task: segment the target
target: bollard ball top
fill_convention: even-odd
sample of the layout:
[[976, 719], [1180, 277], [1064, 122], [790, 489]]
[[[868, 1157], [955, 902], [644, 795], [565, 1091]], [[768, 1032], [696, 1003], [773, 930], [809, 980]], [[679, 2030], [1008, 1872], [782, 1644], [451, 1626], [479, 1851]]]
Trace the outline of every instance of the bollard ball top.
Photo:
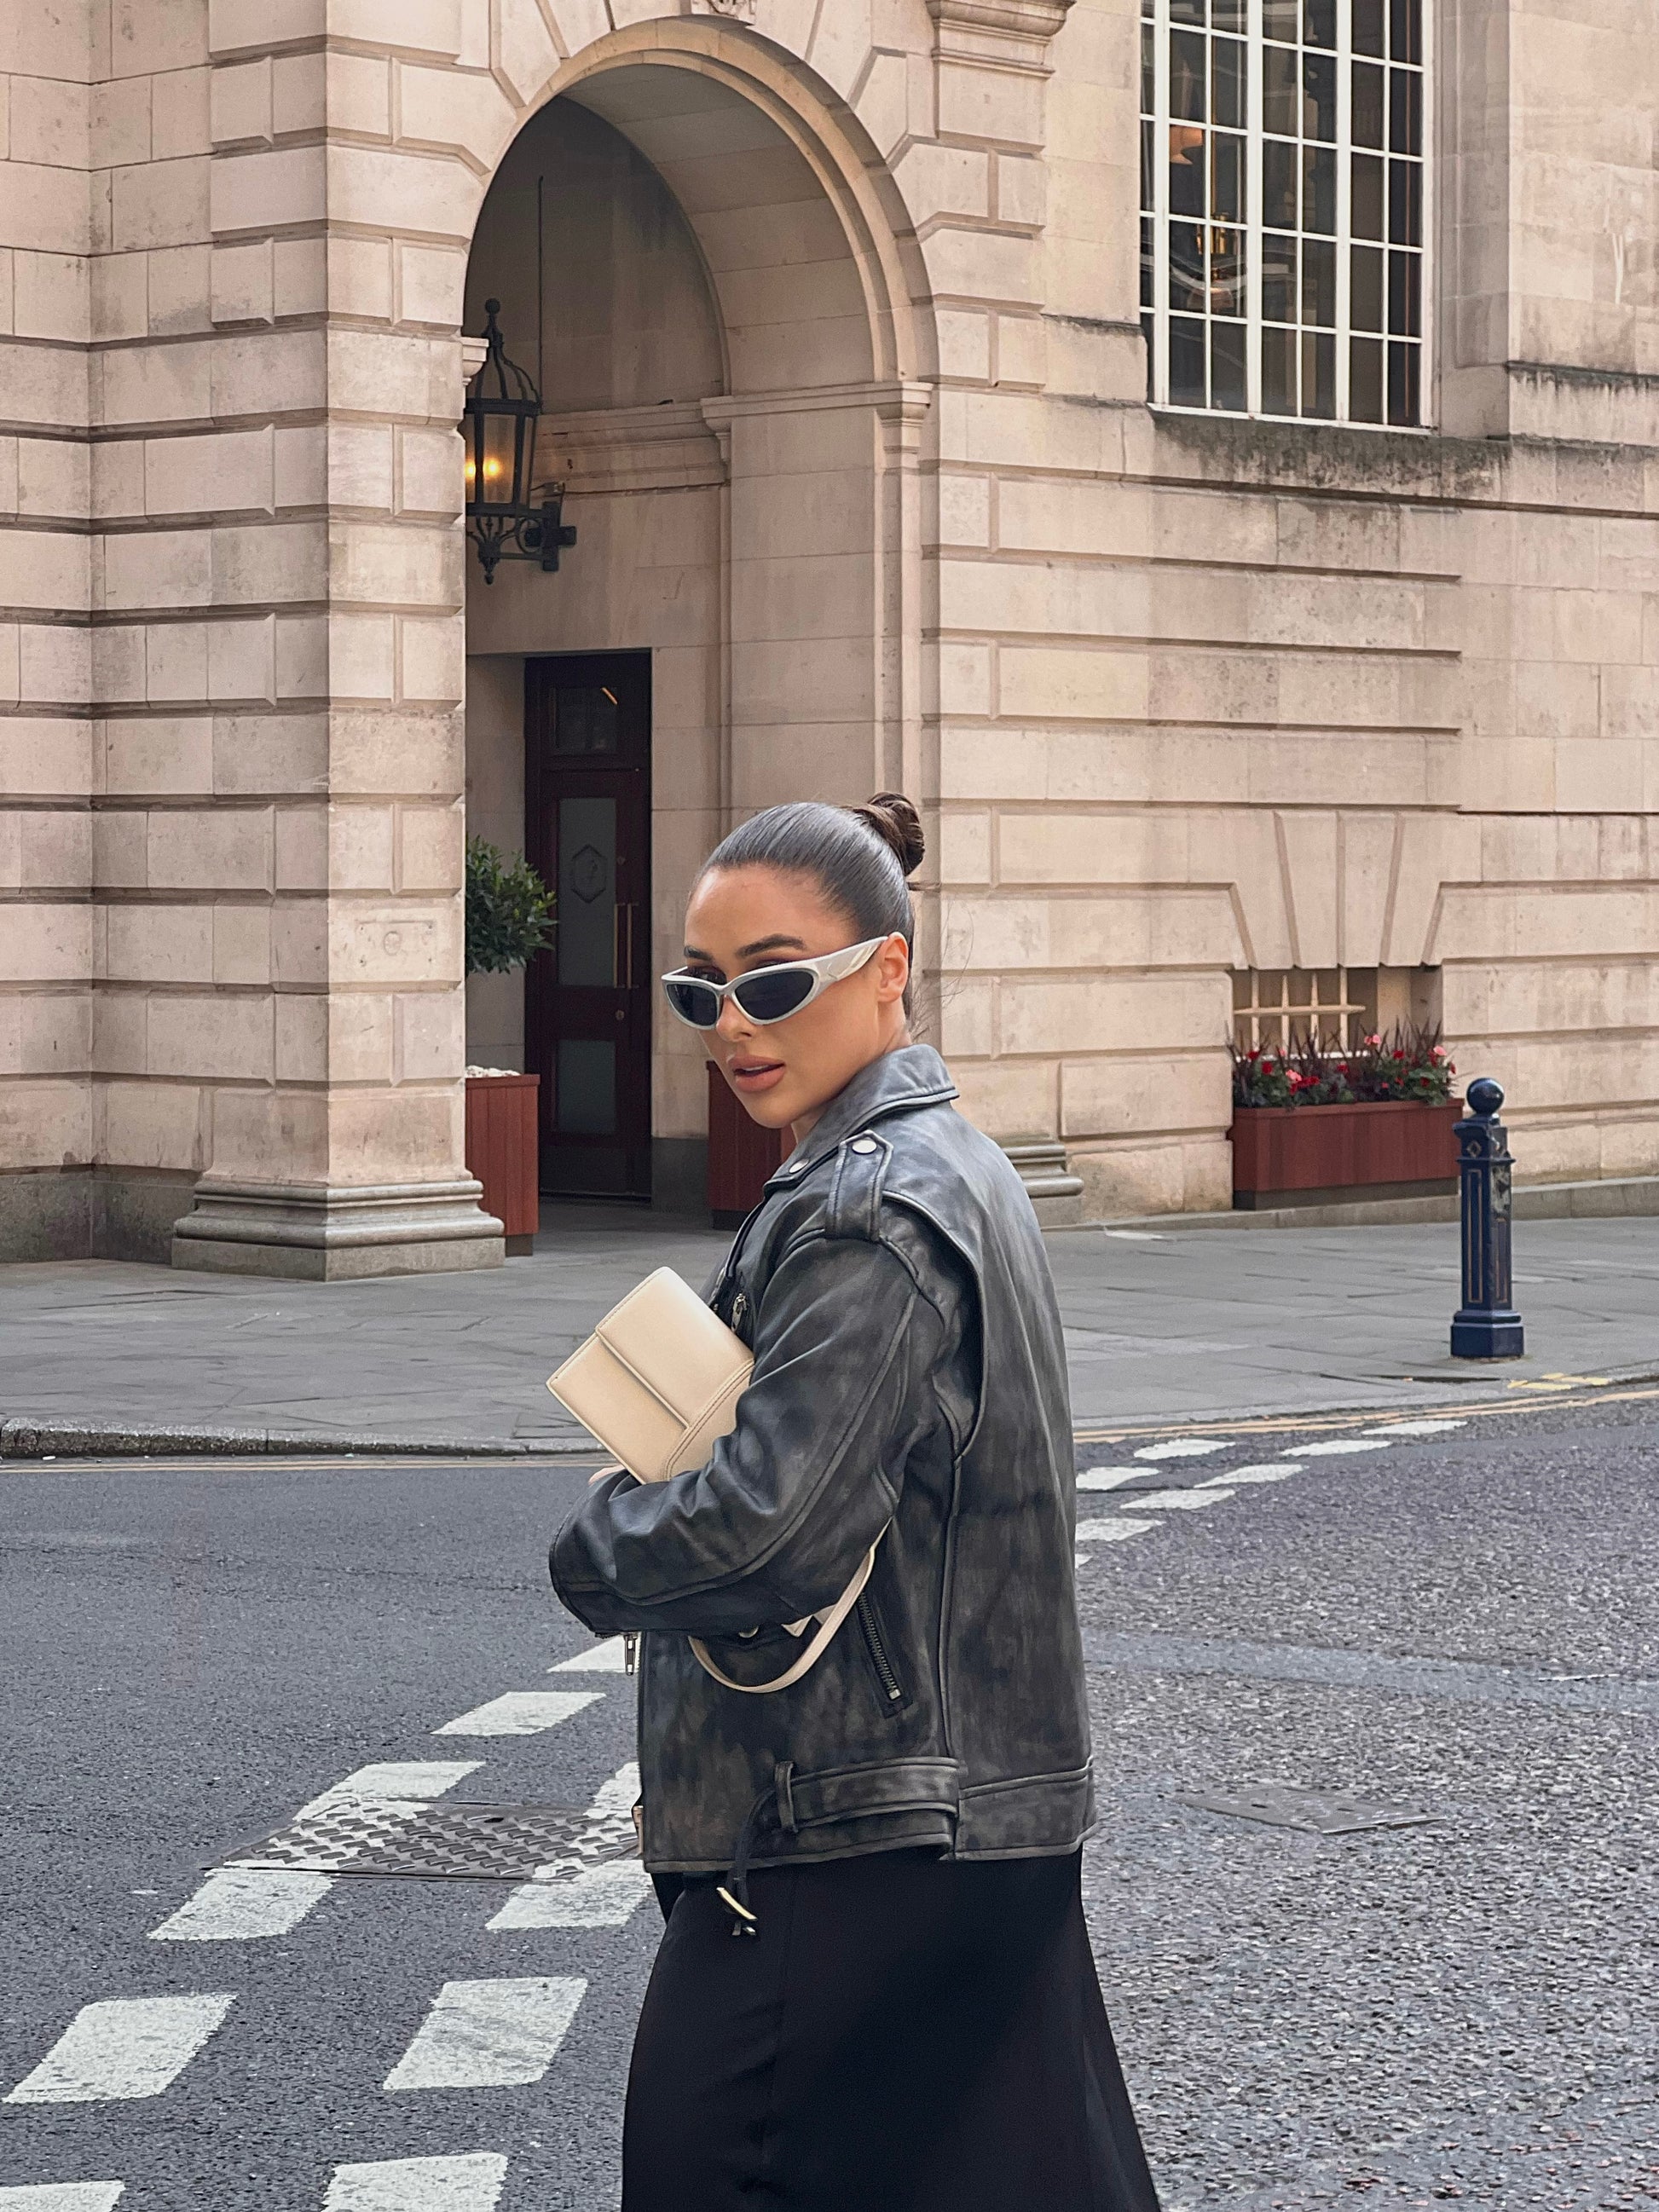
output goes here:
[[1482, 1118], [1491, 1119], [1496, 1116], [1504, 1104], [1505, 1093], [1500, 1085], [1492, 1079], [1481, 1076], [1470, 1082], [1466, 1090], [1466, 1103], [1472, 1114]]

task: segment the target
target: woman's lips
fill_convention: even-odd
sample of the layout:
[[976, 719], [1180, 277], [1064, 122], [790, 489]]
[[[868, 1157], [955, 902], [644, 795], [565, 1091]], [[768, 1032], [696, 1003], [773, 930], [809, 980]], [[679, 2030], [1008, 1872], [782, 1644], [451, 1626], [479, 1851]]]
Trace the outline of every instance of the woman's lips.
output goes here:
[[741, 1091], [757, 1093], [772, 1088], [786, 1073], [784, 1064], [780, 1062], [744, 1060], [732, 1062], [730, 1072], [734, 1086]]

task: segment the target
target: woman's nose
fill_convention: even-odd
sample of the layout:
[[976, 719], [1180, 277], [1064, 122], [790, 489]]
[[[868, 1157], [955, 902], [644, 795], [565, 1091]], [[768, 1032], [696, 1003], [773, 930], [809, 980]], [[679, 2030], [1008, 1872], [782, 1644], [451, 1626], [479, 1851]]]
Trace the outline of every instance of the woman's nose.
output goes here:
[[729, 1043], [736, 1043], [746, 1039], [751, 1034], [752, 1025], [742, 1011], [734, 997], [728, 996], [722, 1002], [719, 1020], [716, 1025], [718, 1032]]

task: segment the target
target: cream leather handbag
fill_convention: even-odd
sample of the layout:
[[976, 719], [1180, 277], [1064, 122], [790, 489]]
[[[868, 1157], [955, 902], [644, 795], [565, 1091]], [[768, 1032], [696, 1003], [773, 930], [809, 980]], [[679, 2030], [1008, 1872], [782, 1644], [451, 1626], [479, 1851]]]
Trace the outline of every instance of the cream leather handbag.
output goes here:
[[[663, 1267], [648, 1276], [602, 1319], [592, 1334], [548, 1381], [547, 1389], [642, 1483], [664, 1481], [704, 1465], [715, 1442], [735, 1426], [738, 1404], [754, 1364], [749, 1350], [673, 1270]], [[688, 1639], [702, 1668], [726, 1687], [752, 1695], [780, 1691], [801, 1680], [822, 1656], [856, 1602], [874, 1565], [873, 1545], [839, 1599], [827, 1611], [785, 1626], [798, 1638], [817, 1624], [804, 1650], [781, 1675], [763, 1684], [740, 1683], [722, 1672], [697, 1637]]]

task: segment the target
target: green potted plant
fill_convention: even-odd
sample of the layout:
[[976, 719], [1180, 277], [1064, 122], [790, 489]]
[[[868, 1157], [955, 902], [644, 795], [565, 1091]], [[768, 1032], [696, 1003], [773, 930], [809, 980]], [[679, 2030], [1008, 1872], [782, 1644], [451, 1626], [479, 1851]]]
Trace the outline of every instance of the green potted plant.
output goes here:
[[1351, 1047], [1310, 1034], [1292, 1037], [1285, 1047], [1232, 1048], [1234, 1206], [1248, 1210], [1348, 1198], [1441, 1194], [1455, 1189], [1455, 1125], [1462, 1105], [1450, 1092], [1455, 1069], [1435, 1029], [1403, 1024], [1384, 1036], [1372, 1032]]
[[[465, 1155], [468, 1170], [483, 1186], [483, 1208], [502, 1221], [508, 1255], [529, 1254], [538, 1224], [538, 1076], [513, 1071], [468, 1069], [465, 1083]], [[545, 884], [523, 856], [510, 857], [480, 837], [467, 841], [465, 883], [465, 973], [512, 973], [551, 942], [554, 927], [554, 900]]]

